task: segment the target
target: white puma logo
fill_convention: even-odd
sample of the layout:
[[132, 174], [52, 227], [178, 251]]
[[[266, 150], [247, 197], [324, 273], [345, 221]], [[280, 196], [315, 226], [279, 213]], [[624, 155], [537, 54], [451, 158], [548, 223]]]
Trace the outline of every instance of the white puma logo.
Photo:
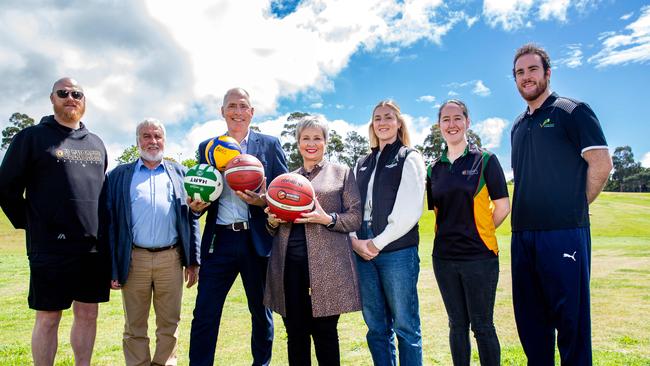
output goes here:
[[576, 252], [575, 250], [574, 253], [572, 255], [565, 253], [563, 254], [563, 258], [571, 258], [575, 263], [576, 261], [575, 256]]

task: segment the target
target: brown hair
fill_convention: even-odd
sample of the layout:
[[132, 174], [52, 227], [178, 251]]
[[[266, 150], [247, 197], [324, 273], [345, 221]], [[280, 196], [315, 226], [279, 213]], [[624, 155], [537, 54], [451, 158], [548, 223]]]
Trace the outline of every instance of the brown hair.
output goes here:
[[518, 59], [522, 56], [528, 54], [536, 54], [541, 58], [544, 74], [550, 69], [551, 65], [550, 57], [546, 51], [542, 48], [532, 43], [528, 43], [520, 47], [516, 52], [513, 61], [513, 67], [512, 72], [514, 77], [516, 78], [515, 71], [515, 65]]
[[397, 136], [401, 143], [406, 146], [411, 147], [410, 135], [409, 134], [408, 129], [399, 107], [394, 101], [390, 100], [383, 100], [378, 103], [373, 109], [369, 126], [369, 136], [370, 148], [374, 148], [379, 146], [379, 141], [375, 133], [373, 128], [374, 114], [377, 108], [386, 106], [393, 110], [395, 114], [397, 121], [400, 122], [400, 126], [397, 132]]
[[441, 114], [442, 111], [445, 106], [449, 104], [454, 104], [461, 108], [462, 112], [466, 119], [469, 119], [469, 114], [468, 109], [465, 103], [462, 101], [455, 99], [451, 99], [443, 102], [438, 111], [438, 123], [440, 122]]

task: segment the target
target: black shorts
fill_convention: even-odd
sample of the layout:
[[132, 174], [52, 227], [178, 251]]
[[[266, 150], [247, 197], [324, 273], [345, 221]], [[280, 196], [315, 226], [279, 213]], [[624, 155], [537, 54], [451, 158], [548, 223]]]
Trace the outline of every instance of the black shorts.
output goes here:
[[45, 311], [56, 311], [70, 308], [73, 301], [91, 303], [108, 302], [110, 293], [110, 263], [104, 255], [98, 253], [70, 254], [31, 253], [29, 257], [30, 267], [30, 283], [28, 301], [30, 309]]

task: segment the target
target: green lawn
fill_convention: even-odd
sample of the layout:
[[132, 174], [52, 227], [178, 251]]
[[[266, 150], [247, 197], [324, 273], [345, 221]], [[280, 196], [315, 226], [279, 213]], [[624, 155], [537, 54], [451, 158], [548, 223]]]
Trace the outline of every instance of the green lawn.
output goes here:
[[[618, 193], [603, 193], [592, 207], [592, 315], [594, 360], [596, 365], [650, 365], [650, 260], [650, 194]], [[0, 214], [0, 271], [5, 275], [0, 278], [0, 365], [31, 365], [30, 340], [34, 314], [28, 309], [26, 301], [29, 278], [23, 231], [14, 231], [4, 216]], [[447, 333], [447, 319], [432, 271], [431, 260], [433, 233], [433, 214], [427, 211], [421, 221], [421, 267], [419, 287], [425, 365], [451, 365]], [[245, 365], [251, 363], [249, 344], [250, 334], [250, 320], [241, 283], [237, 281], [226, 302], [215, 364], [223, 365]], [[525, 365], [525, 359], [518, 340], [513, 316], [511, 296], [509, 236], [510, 227], [507, 221], [497, 232], [501, 249], [500, 257], [501, 269], [495, 312], [495, 321], [502, 348], [502, 364], [507, 365]], [[120, 292], [112, 292], [111, 302], [101, 305], [97, 339], [93, 361], [94, 365], [122, 365], [121, 336], [123, 318]], [[365, 326], [359, 312], [342, 316], [339, 326], [342, 360], [345, 365], [371, 365], [371, 360], [365, 341]], [[180, 326], [179, 365], [187, 364], [189, 329], [196, 291], [195, 287], [185, 292], [182, 320]], [[73, 365], [72, 354], [68, 339], [72, 314], [68, 311], [64, 315], [59, 334], [59, 350], [56, 365]], [[281, 319], [276, 316], [276, 341], [274, 345], [273, 364], [286, 365], [286, 337]], [[474, 344], [473, 362], [478, 365], [478, 355]], [[153, 328], [153, 316], [149, 324]]]

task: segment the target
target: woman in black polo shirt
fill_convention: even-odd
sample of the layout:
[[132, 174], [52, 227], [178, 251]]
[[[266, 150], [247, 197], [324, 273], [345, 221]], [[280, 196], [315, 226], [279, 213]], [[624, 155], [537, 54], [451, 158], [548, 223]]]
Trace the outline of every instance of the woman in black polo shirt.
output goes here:
[[463, 102], [456, 100], [448, 100], [439, 108], [438, 125], [447, 146], [440, 157], [429, 167], [427, 175], [427, 197], [429, 208], [436, 211], [436, 231], [433, 254], [434, 273], [448, 314], [450, 331], [449, 338], [454, 365], [470, 365], [470, 349], [469, 330], [470, 324], [477, 342], [481, 365], [500, 365], [500, 347], [493, 321], [493, 311], [499, 271], [498, 250], [495, 231], [509, 213], [510, 206], [504, 173], [495, 155], [485, 150], [469, 144], [466, 133], [470, 123], [467, 108]]

